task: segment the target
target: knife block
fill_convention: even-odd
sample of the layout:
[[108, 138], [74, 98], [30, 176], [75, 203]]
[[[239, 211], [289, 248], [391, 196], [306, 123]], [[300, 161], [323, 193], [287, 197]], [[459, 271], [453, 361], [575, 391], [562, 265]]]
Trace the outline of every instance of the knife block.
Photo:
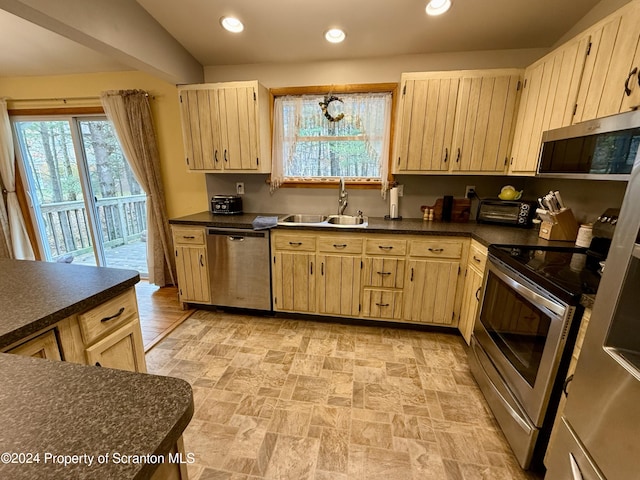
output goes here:
[[548, 240], [575, 241], [577, 237], [578, 225], [570, 208], [566, 208], [558, 212], [548, 212], [540, 226], [539, 237]]

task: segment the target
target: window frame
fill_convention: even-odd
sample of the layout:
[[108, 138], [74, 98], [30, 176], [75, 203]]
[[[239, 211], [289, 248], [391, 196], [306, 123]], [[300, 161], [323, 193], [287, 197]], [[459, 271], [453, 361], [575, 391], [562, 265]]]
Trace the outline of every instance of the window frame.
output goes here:
[[[270, 115], [273, 123], [274, 103], [276, 97], [291, 95], [325, 95], [329, 93], [334, 94], [371, 93], [382, 93], [387, 92], [391, 94], [391, 105], [389, 133], [390, 137], [389, 142], [388, 167], [387, 180], [390, 184], [395, 180], [391, 171], [395, 140], [395, 132], [398, 83], [375, 83], [371, 84], [354, 84], [332, 85], [287, 87], [275, 88], [270, 89]], [[287, 180], [281, 183], [280, 188], [334, 188], [340, 181], [331, 179], [301, 180]], [[382, 181], [347, 181], [345, 182], [350, 188], [373, 189], [380, 189]], [[269, 177], [267, 183], [271, 182]]]

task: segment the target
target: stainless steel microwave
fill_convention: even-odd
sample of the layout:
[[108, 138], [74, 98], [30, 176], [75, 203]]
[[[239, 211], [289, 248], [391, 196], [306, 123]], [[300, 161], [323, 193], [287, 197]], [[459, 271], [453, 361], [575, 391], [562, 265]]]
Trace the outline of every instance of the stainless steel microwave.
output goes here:
[[628, 180], [640, 143], [640, 111], [630, 112], [592, 120], [565, 127], [544, 132], [542, 138], [542, 146], [538, 171], [538, 176], [617, 180]]

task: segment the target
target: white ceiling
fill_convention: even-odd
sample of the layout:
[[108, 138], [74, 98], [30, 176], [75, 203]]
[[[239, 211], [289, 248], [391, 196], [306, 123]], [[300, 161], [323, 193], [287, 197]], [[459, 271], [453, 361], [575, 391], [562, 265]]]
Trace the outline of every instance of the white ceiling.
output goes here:
[[[600, 0], [453, 0], [451, 11], [439, 17], [428, 17], [425, 13], [426, 0], [324, 0], [320, 1], [282, 0], [136, 0], [142, 7], [204, 66], [240, 64], [298, 62], [395, 56], [407, 54], [551, 47], [577, 22], [597, 4]], [[43, 75], [129, 70], [133, 68], [109, 57], [4, 11], [0, 9], [0, 76]], [[230, 34], [219, 26], [219, 17], [231, 14], [238, 16], [246, 24], [243, 34]], [[347, 32], [346, 42], [336, 45], [328, 44], [323, 38], [323, 31], [338, 26]]]

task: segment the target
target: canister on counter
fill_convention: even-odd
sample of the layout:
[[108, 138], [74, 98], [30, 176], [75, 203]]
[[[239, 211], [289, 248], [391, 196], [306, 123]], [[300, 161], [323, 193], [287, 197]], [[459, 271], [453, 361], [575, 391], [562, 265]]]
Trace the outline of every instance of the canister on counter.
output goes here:
[[576, 246], [588, 248], [591, 243], [593, 232], [592, 234], [593, 224], [591, 223], [587, 223], [585, 224], [581, 224], [578, 231], [577, 236], [575, 243]]

